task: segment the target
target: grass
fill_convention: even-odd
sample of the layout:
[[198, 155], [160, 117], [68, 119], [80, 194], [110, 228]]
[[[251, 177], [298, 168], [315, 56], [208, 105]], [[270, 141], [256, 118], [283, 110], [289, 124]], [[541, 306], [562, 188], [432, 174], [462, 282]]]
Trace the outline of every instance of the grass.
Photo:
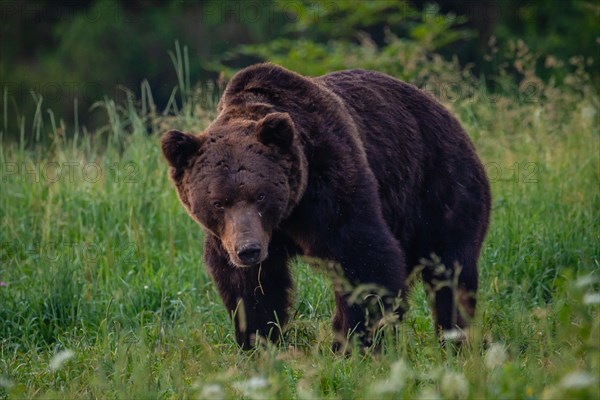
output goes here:
[[69, 128], [50, 113], [45, 118], [41, 97], [31, 128], [23, 119], [20, 140], [10, 141], [4, 131], [1, 153], [0, 238], [0, 397], [79, 398], [235, 398], [598, 398], [600, 378], [599, 268], [600, 260], [600, 170], [598, 98], [586, 84], [562, 88], [543, 86], [536, 101], [523, 101], [510, 93], [495, 99], [459, 99], [448, 104], [473, 138], [493, 184], [493, 219], [480, 262], [479, 312], [470, 335], [472, 345], [459, 352], [441, 349], [435, 336], [425, 295], [419, 285], [410, 297], [411, 308], [395, 337], [386, 337], [381, 355], [341, 357], [331, 353], [330, 321], [333, 311], [332, 283], [297, 259], [293, 268], [297, 284], [292, 320], [280, 344], [243, 352], [235, 345], [232, 325], [202, 264], [202, 233], [179, 204], [158, 147], [158, 135], [168, 126], [197, 131], [210, 122], [214, 106], [200, 107], [188, 96], [174, 115], [157, 114], [148, 84], [143, 84], [141, 101], [121, 107], [108, 99], [97, 107], [107, 112], [107, 127], [88, 134], [80, 127]]

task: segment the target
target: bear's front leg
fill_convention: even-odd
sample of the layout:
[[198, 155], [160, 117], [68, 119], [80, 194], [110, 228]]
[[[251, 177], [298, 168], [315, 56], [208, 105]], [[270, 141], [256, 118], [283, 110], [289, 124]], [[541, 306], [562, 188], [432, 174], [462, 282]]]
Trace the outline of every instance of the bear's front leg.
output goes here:
[[283, 241], [275, 237], [271, 241], [269, 248], [269, 257], [259, 265], [248, 267], [238, 267], [229, 262], [228, 256], [217, 237], [207, 233], [204, 246], [204, 256], [206, 265], [216, 284], [223, 301], [234, 322], [236, 342], [244, 349], [251, 349], [256, 343], [256, 334], [274, 341], [281, 335], [280, 329], [287, 320], [287, 310], [290, 304], [290, 291], [292, 287], [292, 281], [287, 263], [290, 250]]

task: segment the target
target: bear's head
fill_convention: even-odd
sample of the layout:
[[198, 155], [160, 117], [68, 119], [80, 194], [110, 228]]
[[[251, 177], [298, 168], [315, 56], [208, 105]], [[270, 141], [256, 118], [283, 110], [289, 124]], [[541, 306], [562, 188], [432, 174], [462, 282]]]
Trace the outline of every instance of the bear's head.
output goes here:
[[162, 139], [162, 151], [170, 166], [171, 178], [175, 184], [180, 200], [192, 218], [203, 226], [208, 233], [218, 237], [227, 253], [232, 264], [239, 267], [246, 267], [258, 264], [266, 259], [272, 232], [291, 212], [300, 199], [306, 185], [306, 173], [304, 158], [293, 121], [287, 113], [272, 112], [257, 121], [246, 119], [236, 119], [211, 125], [203, 134], [196, 136], [173, 130], [166, 133]]

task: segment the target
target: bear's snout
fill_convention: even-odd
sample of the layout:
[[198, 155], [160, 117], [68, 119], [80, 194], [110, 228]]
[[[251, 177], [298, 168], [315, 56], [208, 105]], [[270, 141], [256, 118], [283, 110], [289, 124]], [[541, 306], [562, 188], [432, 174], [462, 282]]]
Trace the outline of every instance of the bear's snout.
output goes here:
[[265, 260], [268, 254], [269, 240], [270, 235], [262, 225], [262, 221], [255, 207], [243, 202], [232, 207], [225, 212], [225, 225], [223, 233], [221, 237], [222, 242], [229, 255], [230, 261], [235, 265], [239, 267], [249, 267], [259, 264]]
[[243, 264], [248, 265], [253, 265], [257, 264], [260, 260], [261, 252], [261, 248], [260, 244], [256, 243], [250, 243], [243, 246], [238, 247], [236, 251], [239, 259]]

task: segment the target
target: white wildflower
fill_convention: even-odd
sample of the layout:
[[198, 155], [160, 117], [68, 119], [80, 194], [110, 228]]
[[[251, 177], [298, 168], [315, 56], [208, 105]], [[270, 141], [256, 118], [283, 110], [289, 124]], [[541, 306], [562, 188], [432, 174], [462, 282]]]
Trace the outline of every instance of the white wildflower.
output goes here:
[[255, 376], [245, 381], [237, 382], [233, 384], [234, 388], [239, 391], [246, 397], [254, 398], [255, 397], [260, 397], [260, 391], [268, 386], [268, 381], [264, 378], [259, 376]]
[[463, 330], [457, 329], [452, 329], [450, 330], [444, 331], [442, 334], [442, 338], [444, 341], [451, 342], [460, 342], [465, 339], [465, 334]]
[[505, 347], [502, 345], [497, 343], [493, 343], [488, 350], [485, 356], [485, 364], [487, 368], [491, 370], [501, 366], [506, 362], [507, 358], [507, 353]]
[[460, 399], [468, 397], [469, 390], [469, 386], [467, 381], [463, 374], [455, 372], [446, 372], [442, 378], [440, 388], [443, 395], [447, 398]]
[[0, 387], [4, 387], [5, 389], [9, 389], [13, 386], [13, 382], [11, 381], [7, 378], [3, 376], [0, 376]]
[[425, 387], [420, 391], [416, 397], [416, 398], [426, 400], [436, 400], [441, 399], [441, 398], [438, 392], [433, 388]]
[[203, 386], [202, 391], [200, 395], [200, 398], [205, 399], [209, 399], [220, 400], [225, 398], [225, 393], [222, 388], [219, 384], [207, 384]]
[[596, 114], [596, 110], [594, 107], [590, 106], [586, 106], [581, 109], [581, 117], [584, 119], [593, 120], [593, 119]]
[[569, 390], [580, 390], [593, 385], [595, 381], [594, 377], [588, 373], [580, 371], [576, 371], [578, 372], [573, 372], [563, 377], [560, 382], [560, 386], [564, 389]]
[[306, 380], [302, 380], [297, 383], [296, 391], [298, 399], [304, 400], [315, 399], [319, 397], [310, 387], [310, 383]]
[[74, 356], [74, 352], [71, 350], [67, 349], [57, 353], [54, 356], [51, 360], [49, 366], [50, 370], [54, 372], [61, 368], [63, 364]]
[[597, 281], [597, 276], [593, 274], [588, 274], [577, 279], [576, 284], [577, 288], [583, 288], [589, 286], [593, 284]]
[[395, 393], [401, 390], [402, 386], [401, 383], [399, 386], [397, 383], [390, 380], [380, 380], [371, 386], [370, 392], [376, 395], [382, 395], [388, 393]]
[[583, 298], [583, 304], [585, 305], [589, 305], [600, 304], [600, 293], [586, 293]]
[[380, 380], [371, 386], [370, 391], [375, 394], [396, 393], [401, 391], [404, 387], [406, 382], [406, 378], [411, 374], [409, 369], [403, 360], [398, 360], [391, 365], [389, 378], [384, 380]]

